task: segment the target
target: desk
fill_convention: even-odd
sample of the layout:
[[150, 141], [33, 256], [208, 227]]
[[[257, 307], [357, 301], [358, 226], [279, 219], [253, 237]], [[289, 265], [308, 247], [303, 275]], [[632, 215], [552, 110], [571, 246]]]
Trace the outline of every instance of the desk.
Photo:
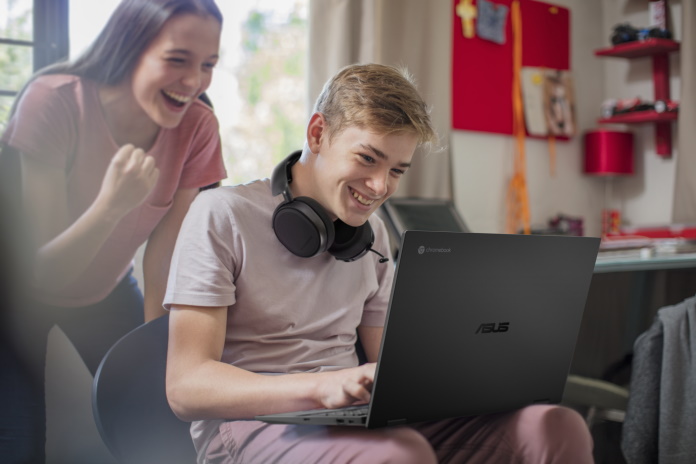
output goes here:
[[655, 314], [661, 307], [678, 303], [696, 294], [696, 253], [665, 253], [643, 258], [638, 256], [628, 257], [599, 257], [596, 262], [587, 302], [571, 372], [596, 378], [602, 378], [616, 365], [620, 365], [632, 351], [635, 339], [652, 324]]
[[672, 269], [696, 268], [696, 253], [672, 253], [668, 254], [657, 254], [646, 258], [636, 257], [625, 258], [615, 257], [605, 257], [599, 256], [595, 264], [594, 273], [622, 272], [627, 271], [650, 271]]

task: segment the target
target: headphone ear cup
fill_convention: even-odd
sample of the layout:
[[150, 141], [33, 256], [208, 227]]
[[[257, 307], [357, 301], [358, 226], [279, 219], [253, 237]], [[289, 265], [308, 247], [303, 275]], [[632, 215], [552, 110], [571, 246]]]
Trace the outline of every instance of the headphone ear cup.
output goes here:
[[298, 197], [293, 200], [279, 205], [274, 212], [272, 221], [275, 234], [278, 239], [289, 251], [298, 256], [307, 258], [315, 256], [327, 250], [334, 241], [335, 234], [334, 225], [321, 205], [310, 197]]
[[337, 259], [349, 262], [357, 260], [366, 254], [370, 249], [374, 241], [374, 234], [369, 221], [358, 227], [352, 227], [339, 220], [334, 221], [335, 239], [327, 251]]

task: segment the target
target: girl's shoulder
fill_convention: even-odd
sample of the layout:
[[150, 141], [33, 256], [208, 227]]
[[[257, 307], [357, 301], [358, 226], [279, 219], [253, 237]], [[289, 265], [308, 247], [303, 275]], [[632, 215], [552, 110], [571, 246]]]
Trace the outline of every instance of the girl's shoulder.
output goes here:
[[28, 88], [37, 87], [41, 87], [56, 90], [64, 88], [75, 88], [82, 87], [90, 81], [84, 81], [80, 76], [65, 74], [49, 74], [47, 75], [42, 75], [35, 78], [29, 83]]
[[92, 100], [96, 94], [97, 88], [96, 84], [90, 81], [74, 75], [60, 74], [50, 74], [36, 77], [28, 84], [23, 94], [22, 99], [37, 100], [46, 105], [50, 105], [50, 101], [62, 102], [62, 105], [68, 104], [72, 108], [76, 105], [83, 105]]

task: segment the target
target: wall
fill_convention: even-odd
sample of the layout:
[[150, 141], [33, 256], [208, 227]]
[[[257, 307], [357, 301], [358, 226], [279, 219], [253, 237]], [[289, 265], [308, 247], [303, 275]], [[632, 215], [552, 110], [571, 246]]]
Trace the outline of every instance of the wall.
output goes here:
[[[672, 125], [673, 154], [669, 160], [655, 154], [654, 128], [648, 124], [632, 127], [635, 136], [636, 150], [636, 172], [634, 176], [616, 180], [614, 191], [618, 205], [622, 210], [625, 218], [635, 224], [644, 224], [667, 223], [671, 221], [676, 161], [678, 154], [677, 142], [678, 132], [678, 123]], [[651, 100], [653, 93], [652, 74], [652, 62], [650, 58], [628, 60], [616, 58], [604, 58], [604, 95], [619, 98], [629, 98], [639, 96]], [[602, 1], [603, 30], [610, 32], [616, 23], [627, 22], [635, 26], [644, 26], [648, 24], [647, 2], [637, 2], [629, 0]], [[671, 95], [672, 99], [679, 100], [680, 80], [680, 53], [671, 53], [670, 57]], [[681, 37], [681, 3], [673, 0], [670, 3], [670, 26], [678, 41]]]
[[[571, 9], [571, 68], [574, 77], [579, 133], [595, 128], [601, 102], [608, 97], [626, 98], [634, 96], [652, 97], [651, 61], [646, 58], [631, 60], [595, 57], [593, 51], [610, 45], [610, 37], [614, 24], [627, 21], [636, 26], [643, 26], [648, 24], [647, 3], [628, 0], [554, 0], [549, 2]], [[508, 180], [512, 172], [514, 140], [509, 136], [454, 130], [451, 140], [455, 204], [473, 231], [480, 232], [505, 232], [505, 198]], [[601, 231], [601, 210], [605, 195], [605, 180], [582, 175], [582, 136], [576, 136], [571, 141], [557, 141], [556, 175], [550, 175], [548, 145], [545, 141], [528, 139], [526, 144], [527, 174], [532, 227], [543, 227], [549, 218], [561, 213], [584, 218], [586, 235], [599, 235]], [[674, 180], [674, 158], [666, 160], [655, 155], [653, 126], [641, 125], [628, 128], [636, 133], [636, 174], [630, 178], [615, 179], [611, 185], [616, 203], [610, 206], [621, 206], [624, 218], [638, 224], [669, 222], [670, 218]], [[672, 60], [672, 97], [678, 100], [678, 53]], [[673, 16], [679, 22], [680, 4], [671, 4]], [[676, 39], [681, 36], [677, 24]]]

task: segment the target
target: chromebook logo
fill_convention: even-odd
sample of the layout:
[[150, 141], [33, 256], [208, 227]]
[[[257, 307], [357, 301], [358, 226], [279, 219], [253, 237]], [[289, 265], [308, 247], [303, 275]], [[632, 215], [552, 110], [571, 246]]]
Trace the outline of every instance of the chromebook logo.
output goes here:
[[418, 249], [418, 253], [422, 255], [422, 254], [427, 253], [449, 253], [451, 252], [451, 248], [434, 248], [422, 246], [421, 245]]

